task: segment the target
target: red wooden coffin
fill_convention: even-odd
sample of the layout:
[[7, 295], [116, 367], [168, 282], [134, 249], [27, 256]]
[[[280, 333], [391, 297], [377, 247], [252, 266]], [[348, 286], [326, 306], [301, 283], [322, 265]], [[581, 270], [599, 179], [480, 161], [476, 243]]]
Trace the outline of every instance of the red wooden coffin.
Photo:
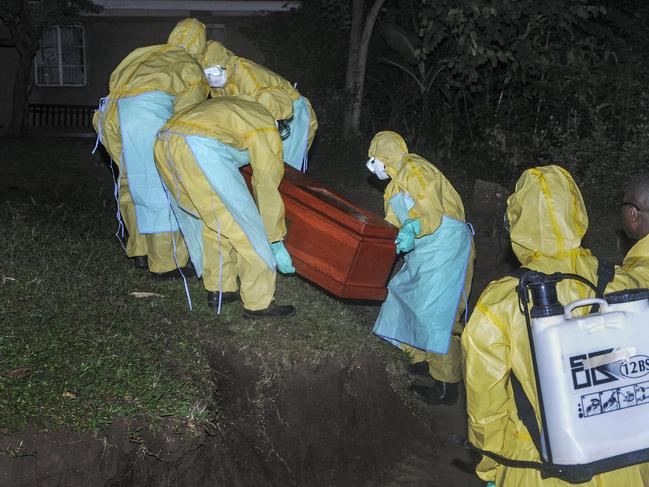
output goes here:
[[[341, 298], [383, 300], [387, 294], [386, 285], [396, 256], [394, 242], [397, 232], [396, 228], [375, 214], [363, 209], [314, 180], [289, 166], [285, 166], [285, 175], [279, 189], [285, 204], [285, 214], [288, 231], [284, 242], [291, 256], [297, 273]], [[252, 172], [249, 165], [241, 169], [249, 185]]]

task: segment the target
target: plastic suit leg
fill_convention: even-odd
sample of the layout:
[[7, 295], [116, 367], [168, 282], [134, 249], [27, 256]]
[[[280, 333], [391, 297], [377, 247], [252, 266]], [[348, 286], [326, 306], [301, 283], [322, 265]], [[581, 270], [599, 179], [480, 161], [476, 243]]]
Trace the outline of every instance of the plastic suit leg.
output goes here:
[[435, 379], [443, 382], [454, 383], [459, 382], [462, 378], [462, 367], [459, 335], [455, 335], [455, 326], [454, 333], [451, 338], [449, 349], [447, 354], [438, 354], [425, 351], [402, 343], [399, 347], [408, 354], [412, 363], [423, 362], [428, 362], [429, 374]]
[[[242, 303], [247, 310], [260, 310], [269, 306], [274, 296], [276, 281], [275, 268], [271, 269], [257, 253], [238, 223], [213, 189], [197, 163], [192, 152], [183, 137], [175, 135], [166, 140], [159, 140], [155, 148], [158, 169], [165, 183], [181, 206], [201, 219], [206, 230], [203, 230], [204, 255], [208, 254], [208, 258], [203, 257], [203, 282], [207, 291], [218, 291], [220, 278], [224, 291], [236, 290], [235, 278], [239, 278]], [[219, 249], [222, 253], [224, 266], [219, 277]], [[236, 271], [231, 264], [232, 248], [236, 254]]]
[[236, 251], [228, 239], [222, 235], [219, 237], [218, 233], [204, 224], [203, 229], [203, 282], [205, 289], [209, 291], [215, 291], [232, 292], [238, 290], [237, 277], [237, 266]]
[[177, 266], [184, 267], [188, 264], [189, 256], [187, 248], [181, 233], [177, 232], [167, 232], [144, 235], [146, 242], [149, 270], [156, 273], [162, 273], [171, 271], [177, 268]]
[[464, 297], [468, 298], [470, 292], [472, 279], [475, 254], [475, 250], [472, 242], [471, 253], [467, 267], [462, 298], [460, 302], [456, 313], [455, 320], [449, 345], [448, 353], [443, 355], [424, 351], [407, 345], [401, 345], [401, 348], [409, 354], [412, 363], [424, 361], [428, 362], [429, 372], [434, 379], [445, 382], [454, 383], [459, 382], [462, 378], [461, 334], [463, 329], [464, 316], [466, 308]]
[[[224, 268], [222, 268], [223, 290], [228, 291], [236, 289], [236, 277], [239, 276], [241, 299], [244, 307], [249, 310], [265, 309], [269, 306], [275, 293], [276, 273], [274, 269], [270, 269], [257, 253], [245, 234], [216, 194], [212, 194], [202, 198], [211, 202], [200, 206], [199, 213], [205, 224], [204, 237], [204, 243], [210, 243], [210, 250], [204, 250], [209, 256], [209, 262], [204, 258], [203, 278], [205, 287], [209, 292], [219, 290], [218, 232], [220, 228], [221, 240], [220, 244], [223, 255]], [[232, 249], [236, 255], [236, 266], [232, 264]]]
[[[186, 265], [189, 257], [186, 246], [180, 232], [167, 232], [152, 234], [141, 234], [138, 230], [135, 207], [129, 189], [126, 175], [123, 171], [120, 175], [120, 190], [119, 195], [120, 209], [128, 234], [126, 249], [127, 256], [131, 257], [140, 256], [147, 256], [150, 272], [162, 273], [174, 270], [177, 266], [176, 259], [181, 267]], [[175, 249], [176, 255], [174, 258], [174, 243], [171, 238], [175, 238]]]
[[239, 270], [239, 275], [241, 283], [241, 298], [245, 308], [252, 311], [264, 309], [270, 305], [275, 293], [276, 285], [276, 271], [270, 269], [258, 255], [250, 247], [251, 251], [237, 254], [237, 266]]
[[126, 246], [126, 253], [128, 257], [147, 256], [147, 248], [146, 239], [138, 232], [135, 208], [129, 187], [125, 167], [121, 164], [122, 150], [122, 145], [119, 126], [116, 122], [117, 118], [116, 103], [109, 101], [105, 109], [106, 111], [104, 117], [100, 111], [95, 112], [93, 123], [95, 130], [100, 134], [102, 142], [113, 162], [117, 166], [119, 182], [119, 192], [118, 197], [120, 213], [128, 234], [128, 238]]
[[128, 238], [126, 248], [127, 257], [144, 256], [148, 255], [147, 248], [147, 242], [145, 236], [139, 233], [137, 223], [135, 207], [131, 196], [125, 171], [120, 167], [120, 179], [119, 196], [119, 207], [122, 218], [128, 234]]
[[462, 378], [462, 363], [460, 341], [460, 336], [462, 329], [462, 324], [456, 321], [454, 325], [449, 346], [448, 353], [443, 355], [442, 354], [428, 353], [425, 354], [425, 359], [428, 363], [431, 376], [436, 379], [445, 382], [454, 383], [459, 382]]

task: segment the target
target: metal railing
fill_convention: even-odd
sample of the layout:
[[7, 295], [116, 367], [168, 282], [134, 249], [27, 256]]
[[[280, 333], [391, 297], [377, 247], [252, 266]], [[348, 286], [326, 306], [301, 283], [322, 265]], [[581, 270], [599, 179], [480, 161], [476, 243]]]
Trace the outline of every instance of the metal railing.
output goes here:
[[30, 128], [67, 129], [65, 128], [84, 129], [92, 131], [92, 118], [96, 106], [78, 105], [38, 104], [29, 104], [28, 109], [28, 124]]

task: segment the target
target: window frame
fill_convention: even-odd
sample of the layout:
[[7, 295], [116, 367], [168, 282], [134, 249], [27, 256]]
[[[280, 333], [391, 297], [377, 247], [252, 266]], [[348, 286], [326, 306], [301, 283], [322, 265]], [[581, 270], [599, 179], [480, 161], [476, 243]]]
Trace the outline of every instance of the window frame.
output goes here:
[[[86, 53], [85, 30], [84, 26], [80, 24], [58, 24], [49, 26], [45, 30], [53, 28], [56, 29], [58, 70], [59, 74], [59, 82], [55, 84], [53, 83], [43, 83], [39, 82], [38, 67], [49, 66], [38, 62], [38, 52], [34, 59], [34, 73], [35, 85], [39, 87], [87, 87], [87, 70]], [[61, 35], [61, 28], [77, 28], [81, 30], [81, 45], [83, 53], [81, 65], [67, 65], [63, 63]], [[74, 66], [83, 68], [83, 79], [82, 83], [63, 83], [63, 69], [67, 66], [69, 67]], [[39, 45], [39, 53], [41, 48]]]
[[[228, 34], [227, 23], [210, 23], [205, 25], [206, 29], [206, 36], [207, 40], [217, 40], [226, 46], [227, 46]], [[207, 33], [210, 29], [218, 30], [222, 30], [224, 34], [223, 36], [224, 38], [223, 40], [213, 39], [208, 36]]]

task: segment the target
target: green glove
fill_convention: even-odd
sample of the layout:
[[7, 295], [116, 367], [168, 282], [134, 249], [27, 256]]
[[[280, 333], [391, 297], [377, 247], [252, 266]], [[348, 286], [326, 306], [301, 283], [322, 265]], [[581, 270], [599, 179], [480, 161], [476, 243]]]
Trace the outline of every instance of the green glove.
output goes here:
[[485, 487], [496, 487], [496, 486], [495, 482], [491, 481], [490, 481], [485, 484]]
[[275, 259], [277, 263], [277, 268], [280, 272], [284, 274], [288, 274], [295, 273], [295, 268], [293, 267], [292, 260], [289, 254], [282, 241], [281, 240], [270, 244], [271, 249], [274, 255]]
[[421, 222], [417, 219], [407, 219], [404, 223], [399, 232], [395, 241], [397, 253], [402, 252], [407, 252], [414, 249], [415, 239], [421, 230]]

